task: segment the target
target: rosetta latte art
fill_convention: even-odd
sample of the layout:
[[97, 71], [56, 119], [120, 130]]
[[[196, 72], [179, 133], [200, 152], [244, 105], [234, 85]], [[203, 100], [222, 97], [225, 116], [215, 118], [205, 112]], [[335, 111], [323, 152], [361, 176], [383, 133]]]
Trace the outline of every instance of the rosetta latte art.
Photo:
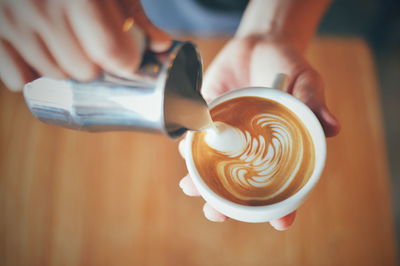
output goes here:
[[[235, 149], [236, 152], [229, 152], [210, 147], [204, 140], [206, 132], [197, 133], [193, 145], [193, 154], [198, 171], [206, 183], [218, 194], [234, 202], [247, 205], [263, 205], [277, 202], [289, 197], [301, 188], [311, 175], [314, 165], [314, 151], [310, 135], [305, 127], [295, 114], [277, 102], [256, 97], [242, 97], [225, 102], [215, 107], [211, 112], [214, 120], [222, 122], [231, 126], [233, 130], [240, 130], [242, 137], [237, 139], [243, 140], [240, 147]], [[216, 137], [216, 141], [227, 141], [226, 137], [220, 140]]]
[[247, 131], [244, 133], [246, 141], [245, 150], [242, 154], [234, 157], [227, 155], [230, 159], [226, 161], [219, 162], [216, 166], [221, 181], [225, 188], [235, 194], [235, 197], [245, 200], [251, 200], [252, 196], [241, 195], [238, 186], [245, 189], [250, 190], [257, 188], [262, 189], [274, 184], [277, 181], [273, 178], [284, 172], [290, 174], [280, 188], [273, 193], [263, 196], [262, 199], [265, 200], [274, 197], [285, 189], [296, 175], [302, 160], [302, 144], [301, 139], [297, 142], [293, 141], [298, 133], [295, 128], [290, 126], [290, 122], [283, 119], [275, 115], [263, 114], [254, 117], [252, 124], [255, 130], [264, 128], [270, 131], [270, 137], [268, 138], [262, 134], [254, 137]]

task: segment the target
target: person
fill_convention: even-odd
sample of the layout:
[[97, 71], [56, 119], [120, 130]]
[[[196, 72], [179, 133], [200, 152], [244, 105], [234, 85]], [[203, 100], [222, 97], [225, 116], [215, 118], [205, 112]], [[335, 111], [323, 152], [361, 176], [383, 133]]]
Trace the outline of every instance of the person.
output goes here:
[[[127, 29], [134, 23], [140, 27], [149, 39], [148, 47], [154, 51], [163, 51], [169, 47], [172, 37], [153, 25], [146, 15], [139, 0], [119, 0], [99, 1], [77, 0], [0, 0], [0, 78], [10, 90], [19, 91], [24, 84], [40, 76], [47, 76], [59, 79], [71, 78], [80, 81], [91, 81], [103, 70], [118, 75], [130, 74], [138, 65], [140, 60], [138, 44], [134, 37]], [[338, 121], [328, 109], [324, 97], [324, 87], [321, 77], [305, 58], [304, 54], [320, 20], [330, 1], [326, 0], [250, 0], [235, 34], [214, 59], [205, 73], [202, 90], [205, 99], [210, 100], [227, 91], [250, 86], [271, 86], [276, 73], [286, 73], [289, 78], [287, 91], [308, 105], [317, 116], [323, 127], [326, 137], [336, 136], [341, 128]], [[286, 216], [269, 223], [278, 230], [285, 230], [294, 222], [296, 211]], [[178, 183], [186, 195], [193, 196], [200, 196], [190, 177], [186, 176]], [[203, 210], [205, 215], [209, 220], [219, 222], [228, 219], [205, 203]]]

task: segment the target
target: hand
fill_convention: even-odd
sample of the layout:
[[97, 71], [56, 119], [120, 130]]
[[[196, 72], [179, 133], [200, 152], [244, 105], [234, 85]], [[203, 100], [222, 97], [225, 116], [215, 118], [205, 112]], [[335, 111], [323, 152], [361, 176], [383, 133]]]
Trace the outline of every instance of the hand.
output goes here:
[[[299, 50], [293, 44], [281, 37], [275, 37], [261, 38], [252, 36], [252, 37], [231, 40], [222, 50], [209, 67], [205, 75], [202, 92], [204, 97], [209, 101], [221, 94], [235, 89], [253, 86], [258, 86], [271, 87], [276, 75], [280, 73], [288, 74], [289, 78], [287, 92], [304, 102], [317, 116], [324, 130], [326, 136], [329, 137], [337, 135], [340, 129], [340, 125], [334, 116], [330, 112], [325, 104], [323, 83], [320, 76], [310, 65], [304, 58]], [[282, 218], [271, 221], [270, 223], [276, 230], [285, 230], [292, 224], [295, 218], [296, 211]], [[192, 196], [201, 196], [189, 176], [185, 176], [180, 182], [180, 186], [185, 194]], [[224, 221], [228, 218], [218, 212], [206, 203], [203, 209], [206, 218], [212, 221], [220, 222]], [[184, 140], [180, 144], [180, 150], [182, 151], [184, 144]]]
[[137, 66], [141, 59], [138, 53], [138, 43], [133, 34], [128, 30], [133, 22], [141, 28], [150, 39], [150, 48], [156, 51], [166, 49], [170, 43], [170, 39], [168, 35], [152, 25], [145, 15], [139, 0], [120, 0], [100, 1], [78, 0], [0, 0], [0, 79], [12, 90], [20, 90], [24, 84], [40, 76], [47, 76], [60, 79], [71, 78], [81, 81], [87, 81], [96, 77], [101, 69], [117, 75], [132, 72]]

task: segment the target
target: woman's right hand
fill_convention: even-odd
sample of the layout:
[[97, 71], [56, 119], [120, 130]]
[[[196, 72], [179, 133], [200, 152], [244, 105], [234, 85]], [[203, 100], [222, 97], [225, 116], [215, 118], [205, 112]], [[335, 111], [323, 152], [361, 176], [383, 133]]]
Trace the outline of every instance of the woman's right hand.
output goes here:
[[24, 84], [40, 76], [47, 76], [60, 79], [70, 78], [80, 81], [88, 81], [94, 78], [103, 70], [116, 75], [121, 75], [132, 73], [140, 62], [141, 57], [138, 45], [140, 43], [129, 29], [133, 23], [139, 26], [149, 38], [150, 50], [159, 51], [167, 49], [171, 41], [168, 35], [153, 25], [145, 15], [139, 0], [112, 0], [108, 1], [90, 0], [0, 0], [0, 78], [9, 89], [16, 91], [22, 89]]

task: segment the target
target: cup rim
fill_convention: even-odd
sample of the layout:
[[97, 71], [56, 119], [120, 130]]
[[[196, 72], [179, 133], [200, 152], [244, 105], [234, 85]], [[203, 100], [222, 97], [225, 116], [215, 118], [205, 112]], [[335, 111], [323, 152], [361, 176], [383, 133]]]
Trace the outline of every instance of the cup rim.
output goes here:
[[[188, 170], [195, 182], [196, 186], [200, 186], [199, 191], [206, 200], [208, 195], [203, 195], [202, 192], [205, 192], [226, 206], [232, 207], [238, 210], [249, 211], [270, 211], [280, 209], [288, 205], [294, 204], [302, 200], [305, 196], [309, 194], [318, 181], [324, 168], [326, 159], [326, 141], [323, 129], [318, 119], [308, 106], [293, 96], [288, 93], [275, 89], [263, 87], [249, 87], [238, 89], [222, 95], [213, 100], [209, 105], [210, 110], [219, 104], [234, 98], [245, 97], [259, 97], [275, 101], [283, 105], [291, 111], [295, 113], [297, 117], [301, 120], [309, 132], [312, 138], [312, 142], [316, 153], [318, 152], [318, 157], [316, 154], [315, 166], [312, 174], [306, 183], [297, 192], [285, 199], [275, 203], [258, 206], [253, 206], [236, 203], [226, 199], [215, 192], [207, 185], [197, 170], [192, 154], [192, 145], [194, 132], [190, 131], [187, 134], [185, 140], [185, 156], [187, 163]], [[300, 111], [305, 115], [313, 122], [307, 124], [303, 121], [306, 119], [299, 116], [295, 111]], [[283, 103], [284, 100], [288, 103]]]

